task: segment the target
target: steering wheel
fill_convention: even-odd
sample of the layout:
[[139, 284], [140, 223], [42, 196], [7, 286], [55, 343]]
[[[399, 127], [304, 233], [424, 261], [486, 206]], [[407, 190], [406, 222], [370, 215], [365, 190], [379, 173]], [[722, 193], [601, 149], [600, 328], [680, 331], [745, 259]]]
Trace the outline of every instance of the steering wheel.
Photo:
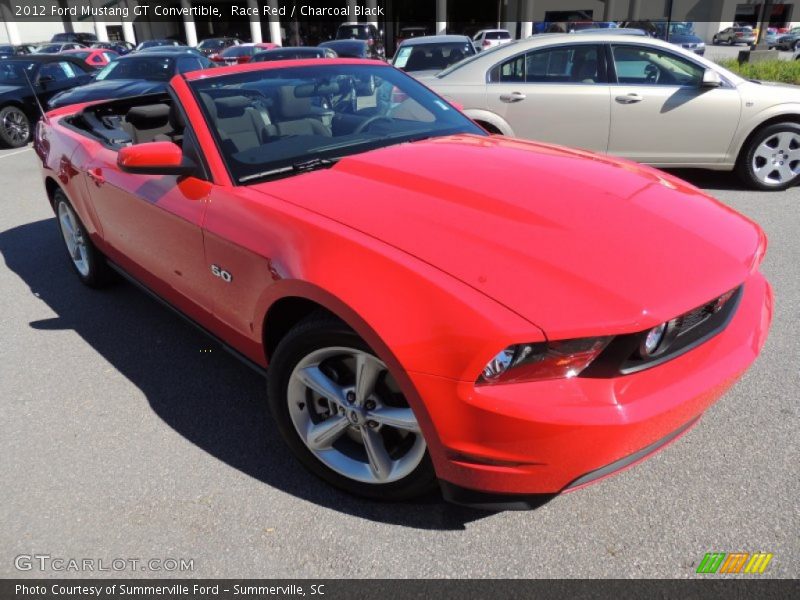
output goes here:
[[353, 133], [358, 134], [363, 132], [367, 129], [374, 123], [382, 120], [393, 124], [393, 118], [383, 115], [375, 115], [368, 118], [356, 127]]
[[652, 64], [648, 64], [645, 69], [646, 80], [648, 84], [657, 84], [660, 78], [661, 71], [657, 66]]

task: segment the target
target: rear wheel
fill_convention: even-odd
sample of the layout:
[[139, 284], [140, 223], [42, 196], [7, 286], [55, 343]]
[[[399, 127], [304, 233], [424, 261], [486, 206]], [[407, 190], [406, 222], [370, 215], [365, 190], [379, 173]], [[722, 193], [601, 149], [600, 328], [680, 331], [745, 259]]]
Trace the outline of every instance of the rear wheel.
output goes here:
[[23, 147], [30, 140], [31, 126], [30, 121], [25, 113], [19, 108], [15, 106], [6, 106], [0, 110], [0, 137], [5, 145], [14, 148]]
[[775, 191], [784, 190], [796, 184], [800, 178], [800, 125], [793, 123], [778, 123], [764, 128], [754, 135], [740, 157], [737, 167], [738, 174], [748, 184], [758, 189]]
[[90, 287], [102, 287], [111, 280], [111, 273], [103, 255], [96, 248], [90, 239], [82, 223], [67, 199], [64, 193], [59, 190], [54, 193], [54, 204], [60, 232], [73, 267], [82, 283]]
[[268, 399], [272, 414], [282, 435], [299, 460], [311, 471], [328, 482], [351, 493], [375, 499], [401, 500], [417, 496], [431, 490], [437, 482], [417, 419], [385, 363], [344, 323], [332, 317], [322, 315], [310, 317], [291, 330], [276, 348], [269, 368]]

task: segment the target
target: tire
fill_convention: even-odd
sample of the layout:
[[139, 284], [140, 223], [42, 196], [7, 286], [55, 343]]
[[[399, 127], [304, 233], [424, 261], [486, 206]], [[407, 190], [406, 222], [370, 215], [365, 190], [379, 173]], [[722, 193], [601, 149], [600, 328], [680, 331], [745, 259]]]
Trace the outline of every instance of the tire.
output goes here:
[[792, 49], [795, 51], [800, 50], [800, 39], [793, 44]]
[[13, 148], [18, 148], [26, 145], [31, 137], [31, 124], [27, 115], [17, 106], [10, 105], [3, 107], [0, 111], [0, 138], [4, 145]]
[[757, 131], [740, 154], [737, 164], [737, 173], [744, 182], [755, 189], [770, 191], [781, 191], [793, 186], [800, 180], [800, 125], [788, 122], [771, 125]]
[[717, 37], [715, 35], [712, 39], [712, 45], [719, 45], [719, 41]]
[[96, 288], [104, 287], [113, 280], [112, 273], [106, 262], [105, 257], [96, 249], [84, 227], [62, 190], [57, 190], [54, 195], [53, 204], [55, 209], [57, 222], [71, 264], [82, 283], [89, 287]]
[[[282, 436], [294, 454], [307, 469], [327, 482], [351, 494], [377, 500], [400, 501], [420, 496], [434, 489], [437, 482], [425, 443], [414, 416], [386, 366], [357, 334], [336, 318], [322, 313], [313, 315], [296, 326], [281, 340], [273, 354], [268, 377], [268, 402], [272, 416]], [[391, 413], [404, 427], [391, 426], [382, 421]], [[361, 372], [375, 375], [359, 379], [354, 376], [356, 363], [362, 366]], [[356, 397], [358, 380], [366, 383], [365, 392]], [[320, 424], [328, 424], [328, 439], [321, 436]]]

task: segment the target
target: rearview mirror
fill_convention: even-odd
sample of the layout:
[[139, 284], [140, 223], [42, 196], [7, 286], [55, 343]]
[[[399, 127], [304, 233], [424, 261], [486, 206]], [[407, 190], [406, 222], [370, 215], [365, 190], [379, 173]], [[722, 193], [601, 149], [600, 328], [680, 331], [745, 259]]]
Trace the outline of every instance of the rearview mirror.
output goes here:
[[187, 175], [195, 172], [195, 166], [193, 162], [183, 156], [182, 148], [172, 142], [161, 141], [138, 144], [122, 148], [118, 153], [117, 164], [122, 171], [130, 173], [160, 175]]
[[706, 69], [703, 74], [701, 85], [701, 87], [710, 88], [720, 87], [722, 84], [722, 80], [719, 74], [715, 70], [711, 69]]

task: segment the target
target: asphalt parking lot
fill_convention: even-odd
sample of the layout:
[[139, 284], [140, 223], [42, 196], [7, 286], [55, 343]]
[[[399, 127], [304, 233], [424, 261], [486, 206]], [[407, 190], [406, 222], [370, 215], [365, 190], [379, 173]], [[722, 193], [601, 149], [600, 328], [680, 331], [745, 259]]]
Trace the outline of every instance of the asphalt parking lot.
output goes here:
[[68, 559], [194, 559], [194, 570], [189, 573], [140, 571], [94, 573], [99, 576], [294, 577], [692, 577], [705, 552], [763, 551], [775, 554], [764, 577], [796, 577], [800, 574], [798, 444], [800, 269], [800, 188], [775, 194], [743, 191], [732, 174], [679, 173], [761, 224], [770, 236], [770, 249], [763, 268], [775, 288], [777, 307], [771, 336], [759, 361], [690, 433], [647, 462], [589, 488], [556, 498], [533, 511], [492, 514], [448, 505], [435, 497], [411, 504], [389, 505], [358, 500], [335, 491], [305, 472], [290, 456], [265, 412], [264, 381], [186, 324], [126, 283], [100, 293], [83, 288], [72, 274], [44, 194], [32, 150], [0, 150], [0, 398], [3, 420], [0, 448], [0, 577], [81, 576], [73, 572], [18, 571], [13, 564], [17, 555], [43, 554]]

